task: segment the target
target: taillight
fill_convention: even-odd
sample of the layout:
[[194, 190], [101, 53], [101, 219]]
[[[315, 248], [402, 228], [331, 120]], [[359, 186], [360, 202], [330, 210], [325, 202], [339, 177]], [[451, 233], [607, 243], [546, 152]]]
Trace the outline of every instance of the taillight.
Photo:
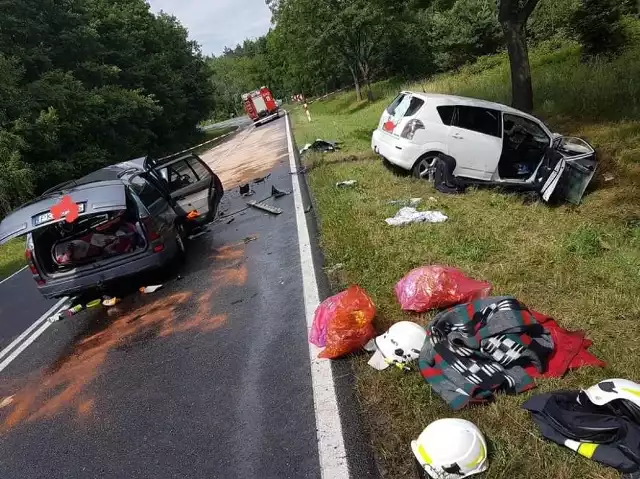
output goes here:
[[[161, 237], [157, 231], [153, 219], [149, 216], [145, 217], [141, 219], [147, 234], [148, 241], [151, 243], [158, 241]], [[164, 250], [164, 244], [160, 243], [151, 246], [154, 253], [158, 253]]]
[[28, 266], [37, 284], [40, 286], [45, 285], [45, 281], [40, 274], [35, 264], [33, 253], [33, 247], [32, 243], [29, 239], [25, 251], [25, 257]]
[[31, 250], [26, 248], [25, 253], [25, 258], [27, 262], [27, 264], [31, 272], [35, 275], [39, 274], [39, 273], [35, 265], [33, 258], [33, 254]]
[[150, 216], [145, 216], [147, 217], [142, 218], [142, 222], [145, 228], [147, 235], [148, 241], [154, 241], [162, 237], [158, 233], [155, 228], [154, 222]]
[[417, 119], [412, 119], [414, 120], [409, 121], [403, 130], [401, 137], [410, 140], [412, 140], [417, 130], [421, 129], [425, 129], [424, 125], [421, 121]]

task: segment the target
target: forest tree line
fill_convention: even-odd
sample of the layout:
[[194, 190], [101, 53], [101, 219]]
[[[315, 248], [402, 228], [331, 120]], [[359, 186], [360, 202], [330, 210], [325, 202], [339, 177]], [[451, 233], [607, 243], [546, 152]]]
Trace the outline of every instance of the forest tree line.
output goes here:
[[276, 97], [286, 101], [293, 93], [314, 96], [352, 85], [358, 98], [371, 99], [370, 83], [381, 79], [398, 78], [407, 81], [455, 69], [482, 56], [507, 49], [513, 62], [514, 102], [528, 110], [526, 47], [551, 39], [581, 41], [585, 57], [615, 55], [626, 43], [623, 25], [626, 15], [637, 15], [637, 0], [359, 0], [266, 0], [272, 14], [272, 27], [266, 35], [225, 50], [219, 57], [206, 57], [181, 24], [171, 14], [153, 14], [145, 0], [0, 0], [0, 216], [50, 187], [109, 164], [140, 156], [166, 154], [197, 140], [200, 122], [242, 114], [241, 94], [265, 85], [270, 87]]
[[[509, 49], [518, 47], [518, 40], [529, 46], [551, 39], [581, 41], [587, 56], [614, 55], [625, 43], [621, 25], [625, 15], [637, 14], [638, 0], [400, 0], [393, 2], [381, 0], [266, 0], [273, 14], [271, 31], [260, 38], [247, 40], [233, 48], [227, 48], [221, 56], [208, 59], [216, 94], [216, 117], [220, 119], [241, 113], [240, 95], [263, 85], [269, 86], [276, 97], [286, 100], [294, 93], [313, 97], [353, 84], [358, 99], [370, 97], [369, 83], [380, 79], [399, 78], [403, 80], [422, 79], [439, 72], [454, 70], [483, 56]], [[530, 99], [514, 99], [514, 103], [526, 110], [531, 109]]]

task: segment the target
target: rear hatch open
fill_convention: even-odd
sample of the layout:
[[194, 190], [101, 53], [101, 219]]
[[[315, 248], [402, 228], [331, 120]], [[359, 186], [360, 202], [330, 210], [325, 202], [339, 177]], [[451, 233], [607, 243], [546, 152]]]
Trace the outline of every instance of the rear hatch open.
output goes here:
[[[32, 248], [33, 259], [39, 271], [47, 276], [54, 276], [73, 274], [84, 268], [95, 268], [99, 263], [139, 252], [146, 249], [146, 242], [141, 228], [138, 222], [138, 212], [134, 201], [128, 197], [124, 184], [119, 181], [105, 181], [97, 183], [92, 183], [44, 195], [16, 210], [0, 222], [0, 244], [16, 237], [30, 235], [28, 243]], [[69, 223], [66, 218], [75, 203], [78, 207], [78, 218]], [[54, 214], [55, 207], [63, 204], [68, 208], [62, 212], [62, 217], [56, 218]]]

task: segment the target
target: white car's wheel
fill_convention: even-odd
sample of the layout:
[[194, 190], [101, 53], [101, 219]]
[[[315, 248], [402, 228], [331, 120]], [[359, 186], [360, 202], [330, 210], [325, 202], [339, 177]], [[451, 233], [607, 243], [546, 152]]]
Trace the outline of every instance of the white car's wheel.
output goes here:
[[414, 177], [428, 180], [433, 181], [434, 178], [435, 168], [438, 156], [437, 154], [430, 154], [420, 158], [414, 165], [412, 172]]

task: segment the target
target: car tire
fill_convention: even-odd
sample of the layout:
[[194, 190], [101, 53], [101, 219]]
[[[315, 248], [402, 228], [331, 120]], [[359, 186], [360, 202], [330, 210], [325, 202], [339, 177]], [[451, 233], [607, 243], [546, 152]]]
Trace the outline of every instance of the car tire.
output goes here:
[[434, 168], [438, 159], [438, 154], [434, 153], [425, 155], [417, 160], [412, 169], [412, 174], [415, 178], [424, 179], [429, 179], [430, 169], [433, 173], [433, 168]]

